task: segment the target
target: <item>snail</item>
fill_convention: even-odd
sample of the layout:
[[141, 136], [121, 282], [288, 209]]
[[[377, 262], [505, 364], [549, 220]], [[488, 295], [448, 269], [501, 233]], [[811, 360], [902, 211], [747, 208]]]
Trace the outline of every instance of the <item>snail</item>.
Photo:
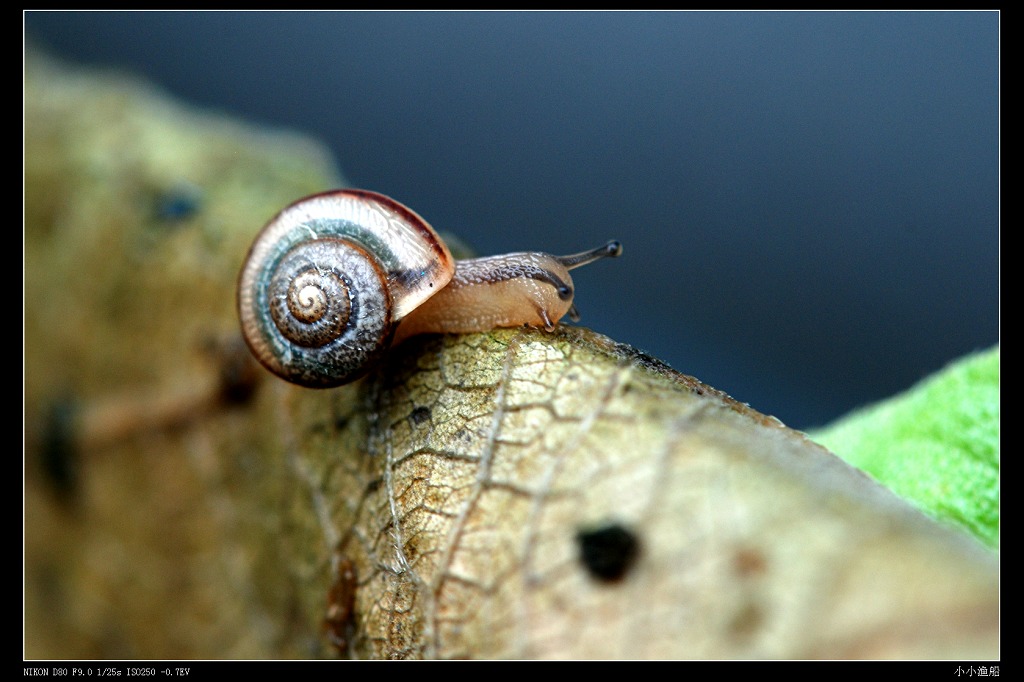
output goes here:
[[304, 386], [324, 388], [349, 383], [369, 371], [391, 346], [412, 335], [424, 333], [459, 333], [525, 325], [551, 331], [564, 314], [578, 320], [569, 270], [605, 257], [620, 256], [621, 246], [616, 240], [590, 251], [562, 257], [530, 252], [455, 261], [442, 239], [421, 216], [394, 199], [371, 191], [347, 189], [316, 194], [292, 203], [277, 214], [255, 238], [240, 274], [237, 301], [243, 336], [256, 358], [275, 375]]

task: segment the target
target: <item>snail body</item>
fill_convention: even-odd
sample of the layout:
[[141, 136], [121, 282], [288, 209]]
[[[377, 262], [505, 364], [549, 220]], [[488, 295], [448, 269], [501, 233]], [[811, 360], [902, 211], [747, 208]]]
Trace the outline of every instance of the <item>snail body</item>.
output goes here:
[[440, 237], [420, 215], [389, 197], [365, 190], [338, 190], [310, 196], [286, 207], [265, 226], [252, 245], [239, 278], [238, 305], [243, 336], [256, 358], [272, 372], [291, 382], [310, 387], [335, 387], [360, 377], [377, 363], [392, 344], [419, 333], [483, 331], [498, 327], [527, 325], [551, 330], [566, 313], [575, 319], [570, 269], [622, 251], [618, 241], [585, 253], [561, 257], [531, 252], [456, 261]]

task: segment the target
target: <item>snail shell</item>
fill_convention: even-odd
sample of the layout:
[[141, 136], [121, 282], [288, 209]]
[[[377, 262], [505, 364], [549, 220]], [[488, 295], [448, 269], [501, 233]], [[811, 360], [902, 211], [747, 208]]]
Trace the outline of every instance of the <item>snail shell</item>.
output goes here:
[[352, 381], [373, 367], [392, 344], [414, 334], [433, 332], [469, 332], [525, 324], [551, 330], [563, 315], [574, 316], [572, 280], [567, 270], [622, 251], [617, 241], [592, 251], [561, 257], [540, 253], [522, 253], [455, 261], [439, 236], [418, 214], [391, 198], [366, 190], [337, 190], [307, 197], [286, 207], [264, 227], [251, 247], [239, 278], [238, 307], [244, 338], [257, 359], [272, 372], [289, 381], [309, 387], [332, 387]]

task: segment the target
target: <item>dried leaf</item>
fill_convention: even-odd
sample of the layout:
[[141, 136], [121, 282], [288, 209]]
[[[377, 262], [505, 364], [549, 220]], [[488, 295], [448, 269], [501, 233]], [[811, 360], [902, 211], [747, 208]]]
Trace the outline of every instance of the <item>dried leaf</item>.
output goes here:
[[301, 138], [252, 130], [187, 109], [127, 79], [65, 69], [31, 52], [26, 63], [26, 284], [25, 653], [28, 658], [306, 658], [322, 656], [524, 658], [998, 657], [998, 568], [995, 556], [968, 537], [940, 526], [797, 432], [637, 352], [584, 329], [505, 330], [459, 337], [420, 337], [403, 344], [382, 368], [361, 383], [323, 392], [297, 388], [265, 375], [237, 345], [233, 282], [250, 238], [267, 217], [290, 200], [338, 182], [323, 154]]

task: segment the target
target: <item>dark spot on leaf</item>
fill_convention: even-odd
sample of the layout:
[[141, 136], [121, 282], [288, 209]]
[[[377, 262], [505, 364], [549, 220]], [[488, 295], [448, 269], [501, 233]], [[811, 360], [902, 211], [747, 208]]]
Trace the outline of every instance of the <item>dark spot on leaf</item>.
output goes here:
[[154, 214], [159, 222], [169, 225], [178, 225], [192, 218], [198, 214], [202, 203], [200, 190], [192, 185], [183, 183], [157, 194], [154, 200]]
[[634, 533], [618, 524], [613, 523], [593, 529], [582, 530], [576, 535], [579, 546], [581, 561], [592, 577], [605, 582], [613, 582], [622, 579], [635, 562], [639, 552], [639, 540]]
[[218, 374], [221, 399], [228, 405], [239, 405], [247, 403], [251, 398], [262, 376], [262, 370], [257, 363], [240, 337], [235, 337], [230, 342], [224, 344], [220, 351]]
[[429, 408], [421, 406], [414, 409], [411, 414], [410, 417], [414, 425], [418, 426], [430, 420], [432, 415], [431, 411]]
[[737, 550], [733, 557], [733, 563], [734, 569], [737, 575], [742, 578], [751, 578], [763, 574], [767, 567], [767, 561], [764, 555], [756, 549], [746, 548], [742, 548]]
[[76, 446], [74, 429], [75, 419], [75, 410], [71, 400], [62, 399], [54, 402], [47, 416], [41, 451], [41, 459], [42, 469], [47, 480], [54, 491], [62, 501], [68, 502], [74, 497], [78, 482], [79, 453]]
[[728, 628], [729, 633], [734, 637], [740, 639], [748, 638], [756, 632], [761, 626], [765, 619], [762, 609], [755, 602], [747, 601], [740, 608], [729, 621]]
[[350, 420], [350, 415], [346, 414], [342, 414], [340, 415], [336, 415], [334, 422], [334, 429], [337, 431], [341, 431], [345, 429], [348, 425]]

